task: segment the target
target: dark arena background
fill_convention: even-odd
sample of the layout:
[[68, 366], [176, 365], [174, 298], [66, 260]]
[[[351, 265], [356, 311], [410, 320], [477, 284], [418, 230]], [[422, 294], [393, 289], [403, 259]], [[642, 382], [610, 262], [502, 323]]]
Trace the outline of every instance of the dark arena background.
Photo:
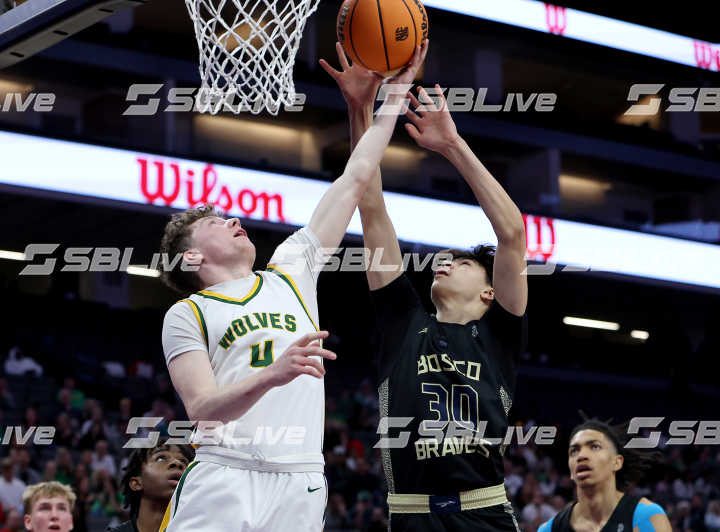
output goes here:
[[[508, 111], [454, 111], [459, 132], [517, 204], [525, 218], [529, 265], [529, 344], [521, 362], [511, 421], [527, 434], [534, 427], [557, 427], [554, 444], [512, 444], [505, 453], [506, 486], [523, 530], [532, 531], [575, 497], [567, 463], [568, 430], [586, 415], [621, 422], [645, 416], [641, 437], [658, 430], [662, 460], [631, 490], [664, 506], [675, 531], [720, 531], [720, 372], [720, 33], [709, 3], [673, 5], [623, 2], [601, 8], [581, 2], [559, 7], [532, 1], [426, 1], [430, 23], [430, 51], [418, 82], [426, 87], [473, 88], [474, 103], [505, 104], [512, 93], [534, 98], [528, 111], [519, 112], [515, 96]], [[7, 17], [39, 0], [31, 0], [0, 16], [0, 283], [5, 301], [0, 339], [0, 413], [2, 470], [0, 522], [5, 523], [17, 500], [8, 485], [58, 479], [76, 490], [75, 532], [99, 532], [128, 518], [118, 486], [128, 457], [126, 426], [132, 416], [162, 417], [159, 430], [188, 417], [170, 381], [160, 342], [164, 312], [180, 298], [163, 285], [150, 265], [169, 215], [210, 199], [239, 217], [257, 248], [256, 268], [263, 268], [275, 247], [308, 218], [323, 189], [341, 173], [350, 151], [346, 105], [336, 85], [317, 63], [322, 57], [337, 67], [335, 21], [341, 2], [323, 0], [307, 24], [294, 69], [296, 89], [307, 97], [301, 112], [208, 114], [172, 109], [174, 89], [200, 87], [197, 42], [183, 1], [155, 0], [121, 2], [77, 33], [48, 37], [24, 60], [13, 47], [33, 19], [14, 25]], [[329, 494], [325, 532], [387, 530], [386, 490], [376, 442], [379, 414], [373, 348], [374, 315], [363, 271], [324, 271], [318, 285], [320, 327], [332, 333], [326, 344], [339, 358], [327, 363], [325, 455]], [[423, 257], [446, 246], [469, 246], [493, 239], [487, 224], [475, 226], [464, 218], [480, 210], [470, 189], [445, 159], [418, 148], [400, 124], [382, 163], [383, 181], [403, 251]], [[410, 277], [428, 306], [432, 271], [410, 267]], [[142, 268], [86, 268], [103, 253]], [[69, 12], [38, 15], [36, 33], [73, 14]], [[52, 445], [42, 445], [31, 427], [56, 427]], [[342, 246], [361, 246], [358, 219], [354, 221]], [[544, 112], [534, 107], [540, 94], [555, 94], [554, 107]], [[61, 272], [69, 248], [81, 270]], [[629, 115], [631, 105], [657, 105], [652, 111]], [[152, 109], [143, 117], [127, 111], [137, 103]], [[28, 264], [39, 268], [35, 275], [20, 275]]]

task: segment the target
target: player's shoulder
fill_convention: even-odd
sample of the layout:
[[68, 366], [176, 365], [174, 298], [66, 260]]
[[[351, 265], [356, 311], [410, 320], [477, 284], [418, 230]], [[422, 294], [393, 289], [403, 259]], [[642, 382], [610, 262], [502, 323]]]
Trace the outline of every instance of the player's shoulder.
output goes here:
[[552, 525], [555, 518], [556, 517], [554, 517], [544, 523], [538, 528], [538, 532], [551, 532], [552, 530]]
[[[643, 497], [638, 501], [633, 514], [633, 527], [638, 527], [644, 524], [652, 524], [653, 518], [655, 516], [665, 516], [666, 514], [662, 506], [644, 497]], [[655, 517], [655, 520], [667, 521], [667, 518]]]

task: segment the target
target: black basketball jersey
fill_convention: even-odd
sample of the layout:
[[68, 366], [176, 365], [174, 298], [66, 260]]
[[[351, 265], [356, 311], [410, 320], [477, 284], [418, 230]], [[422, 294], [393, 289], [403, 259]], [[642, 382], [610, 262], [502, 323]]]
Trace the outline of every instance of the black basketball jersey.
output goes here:
[[408, 443], [400, 448], [382, 448], [383, 464], [390, 493], [441, 495], [502, 484], [504, 480], [503, 453], [509, 413], [515, 391], [516, 363], [526, 344], [526, 317], [516, 317], [495, 302], [481, 319], [463, 325], [439, 322], [425, 311], [407, 276], [403, 275], [388, 285], [371, 293], [376, 308], [379, 337], [379, 389], [381, 418], [393, 418], [386, 433], [389, 442]]
[[[635, 510], [642, 497], [632, 496], [625, 493], [616, 506], [608, 521], [600, 532], [633, 532], [633, 519]], [[551, 528], [552, 532], [575, 532], [570, 524], [570, 520], [573, 509], [577, 503], [573, 503], [556, 515], [553, 519]]]

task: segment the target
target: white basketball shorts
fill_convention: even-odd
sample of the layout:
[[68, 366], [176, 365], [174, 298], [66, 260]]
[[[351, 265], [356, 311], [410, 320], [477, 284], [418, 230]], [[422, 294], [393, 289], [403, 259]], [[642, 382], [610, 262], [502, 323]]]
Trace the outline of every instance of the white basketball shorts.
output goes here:
[[207, 462], [193, 462], [187, 469], [175, 490], [160, 529], [161, 532], [321, 532], [324, 524], [324, 514], [327, 501], [327, 486], [324, 474], [315, 472], [287, 473], [274, 473], [253, 471]]

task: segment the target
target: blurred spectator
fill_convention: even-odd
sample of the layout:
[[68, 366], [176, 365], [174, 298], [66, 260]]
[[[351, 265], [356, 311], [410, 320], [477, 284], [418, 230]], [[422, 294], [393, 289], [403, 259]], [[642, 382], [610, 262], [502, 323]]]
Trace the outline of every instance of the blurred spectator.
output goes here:
[[154, 369], [151, 361], [151, 357], [149, 353], [145, 352], [142, 357], [131, 364], [128, 370], [128, 375], [149, 379], [152, 379], [154, 375]]
[[720, 500], [714, 500], [709, 503], [708, 508], [705, 514], [704, 519], [704, 523], [706, 528], [708, 532], [720, 532]]
[[364, 532], [368, 530], [372, 516], [372, 497], [370, 493], [366, 491], [361, 491], [357, 496], [355, 504], [349, 513], [349, 518], [351, 526]]
[[335, 529], [345, 529], [350, 527], [345, 500], [340, 493], [332, 493], [328, 500], [325, 528], [330, 530]]
[[31, 456], [29, 452], [26, 448], [20, 448], [18, 451], [16, 460], [17, 470], [16, 474], [17, 478], [27, 485], [35, 484], [41, 481], [41, 476], [39, 472], [31, 466]]
[[113, 457], [108, 454], [108, 442], [105, 440], [99, 440], [96, 444], [96, 448], [92, 458], [91, 469], [94, 473], [98, 471], [103, 470], [113, 477], [117, 474], [117, 469]]
[[74, 428], [72, 426], [70, 417], [66, 412], [62, 412], [57, 416], [56, 423], [56, 433], [53, 441], [57, 445], [63, 447], [73, 448], [77, 447], [79, 439]]
[[85, 393], [75, 388], [75, 380], [71, 377], [65, 377], [63, 386], [58, 393], [58, 398], [60, 401], [61, 394], [65, 393], [69, 394], [70, 403], [70, 407], [81, 413], [85, 406]]
[[524, 507], [521, 512], [521, 520], [527, 523], [544, 522], [548, 520], [554, 516], [556, 512], [553, 508], [545, 502], [545, 497], [539, 488], [536, 488], [532, 502]]
[[26, 484], [14, 476], [13, 469], [13, 462], [11, 458], [7, 457], [0, 461], [0, 504], [2, 504], [6, 514], [11, 508], [21, 509], [23, 505], [23, 493], [26, 488]]
[[356, 468], [349, 478], [345, 490], [345, 495], [346, 501], [351, 501], [355, 500], [356, 496], [359, 492], [368, 492], [372, 494], [381, 487], [377, 476], [370, 473], [370, 467], [365, 456], [360, 456], [356, 458]]
[[370, 524], [368, 528], [368, 532], [383, 532], [387, 531], [388, 527], [388, 521], [386, 517], [383, 509], [379, 507], [374, 507], [372, 511], [371, 519]]
[[15, 408], [15, 400], [12, 394], [8, 388], [7, 381], [4, 377], [0, 377], [0, 409], [6, 410]]
[[675, 512], [671, 521], [674, 530], [678, 529], [682, 531], [689, 529], [690, 525], [690, 514], [691, 506], [688, 500], [685, 500], [678, 502], [675, 508]]
[[75, 476], [74, 467], [71, 454], [67, 448], [63, 447], [58, 447], [55, 459], [57, 466], [56, 480], [63, 484], [72, 486], [74, 484]]
[[9, 375], [22, 376], [28, 374], [32, 374], [36, 377], [39, 377], [43, 375], [43, 369], [36, 361], [29, 357], [25, 356], [20, 348], [16, 346], [10, 349], [4, 365], [5, 373]]
[[122, 508], [122, 500], [118, 491], [116, 481], [107, 471], [100, 469], [93, 474], [90, 481], [91, 487], [87, 502], [89, 508], [88, 513], [98, 516], [115, 517], [115, 516], [124, 515]]
[[107, 441], [107, 436], [104, 430], [104, 424], [100, 421], [91, 423], [89, 431], [80, 438], [77, 447], [83, 451], [95, 449], [98, 441], [102, 440]]
[[71, 423], [72, 427], [76, 429], [80, 426], [80, 422], [82, 419], [82, 410], [75, 408], [72, 404], [70, 390], [64, 388], [59, 391], [58, 396], [58, 403], [59, 403], [55, 412], [56, 416], [64, 415], [68, 417], [68, 421]]
[[672, 487], [674, 496], [678, 499], [691, 499], [693, 492], [692, 484], [689, 481], [689, 475], [687, 475], [687, 478], [682, 477], [678, 477], [673, 483]]
[[24, 530], [23, 525], [23, 520], [22, 515], [19, 510], [14, 508], [8, 512], [4, 527], [0, 531], [1, 532], [20, 532]]
[[518, 465], [515, 465], [505, 457], [504, 461], [506, 477], [505, 478], [505, 486], [511, 498], [514, 498], [523, 483], [523, 480], [521, 475], [522, 467]]
[[693, 532], [705, 532], [704, 515], [704, 501], [700, 495], [694, 495], [691, 501], [690, 520], [689, 529]]
[[43, 482], [47, 482], [54, 481], [57, 475], [57, 463], [53, 460], [48, 460], [45, 464], [43, 475]]

